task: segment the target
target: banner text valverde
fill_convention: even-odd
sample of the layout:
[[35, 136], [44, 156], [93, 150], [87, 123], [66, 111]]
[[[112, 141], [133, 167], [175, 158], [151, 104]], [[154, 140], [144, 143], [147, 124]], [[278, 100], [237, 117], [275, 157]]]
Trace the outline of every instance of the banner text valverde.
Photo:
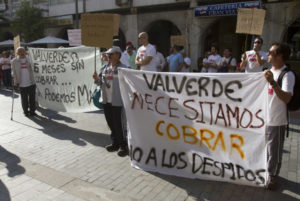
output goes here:
[[[146, 93], [144, 95], [134, 92], [131, 101], [131, 110], [144, 110], [152, 112], [164, 116], [171, 118], [192, 120], [193, 121], [200, 124], [218, 125], [222, 125], [226, 127], [239, 128], [246, 128], [257, 129], [261, 128], [265, 125], [265, 121], [260, 115], [262, 112], [261, 108], [256, 111], [251, 111], [246, 108], [242, 108], [237, 106], [233, 107], [228, 104], [219, 103], [213, 102], [197, 101], [193, 99], [183, 100], [180, 101], [178, 98], [168, 97], [162, 96], [156, 97]], [[204, 111], [209, 111], [208, 113], [204, 114]]]
[[[236, 91], [233, 90], [233, 87], [237, 87], [238, 89], [242, 89], [242, 83], [238, 80], [232, 80], [224, 84], [220, 80], [216, 79], [212, 79], [208, 77], [201, 77], [197, 79], [192, 77], [188, 78], [187, 76], [183, 76], [181, 80], [178, 79], [178, 76], [173, 75], [175, 76], [156, 74], [151, 74], [152, 78], [148, 80], [147, 74], [143, 74], [143, 77], [149, 89], [156, 91], [160, 89], [167, 92], [173, 92], [179, 94], [181, 94], [184, 90], [188, 96], [194, 96], [205, 97], [203, 96], [216, 98], [221, 96], [224, 93], [227, 98], [232, 101], [237, 102], [242, 102], [242, 98], [238, 97], [234, 97], [232, 96]], [[212, 89], [207, 87], [212, 86]], [[196, 90], [194, 86], [197, 86]]]

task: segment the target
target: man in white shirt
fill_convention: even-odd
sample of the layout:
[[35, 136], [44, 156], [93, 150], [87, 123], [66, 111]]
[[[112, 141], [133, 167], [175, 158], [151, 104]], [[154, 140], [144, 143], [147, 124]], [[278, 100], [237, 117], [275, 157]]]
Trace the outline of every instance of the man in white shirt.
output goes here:
[[266, 70], [264, 73], [266, 79], [269, 83], [269, 89], [268, 91], [269, 95], [268, 99], [269, 105], [269, 112], [267, 122], [266, 132], [267, 154], [267, 162], [269, 177], [267, 184], [267, 189], [273, 190], [276, 188], [277, 178], [280, 170], [282, 158], [283, 147], [285, 131], [287, 123], [287, 105], [293, 96], [293, 92], [295, 83], [295, 77], [292, 71], [287, 71], [282, 78], [281, 87], [278, 83], [278, 79], [283, 70], [287, 68], [285, 62], [289, 57], [291, 52], [289, 46], [285, 44], [278, 43], [274, 43], [271, 47], [268, 54], [268, 61], [272, 64], [272, 68], [270, 70]]
[[23, 47], [19, 47], [18, 49], [17, 47], [17, 58], [13, 59], [11, 62], [14, 78], [14, 84], [16, 87], [20, 87], [20, 90], [22, 106], [24, 113], [25, 116], [32, 116], [36, 115], [35, 111], [36, 107], [35, 100], [35, 93], [36, 87], [34, 79], [32, 67], [31, 63], [27, 57], [26, 56], [26, 52], [24, 48]]
[[218, 72], [235, 72], [237, 64], [236, 60], [233, 56], [232, 58], [232, 52], [231, 48], [225, 48], [223, 54], [223, 56], [219, 61], [218, 67], [219, 66]]
[[253, 50], [247, 51], [245, 53], [242, 58], [241, 67], [243, 70], [244, 68], [246, 73], [258, 72], [262, 71], [264, 65], [268, 59], [266, 52], [260, 50], [263, 44], [263, 39], [260, 37], [256, 37], [254, 41], [254, 43]]
[[211, 54], [208, 58], [208, 65], [207, 63], [208, 68], [208, 72], [211, 73], [217, 72], [217, 71], [219, 67], [218, 65], [220, 61], [221, 57], [218, 53], [218, 49], [214, 46], [212, 46], [211, 49]]
[[155, 47], [149, 43], [148, 38], [148, 34], [145, 32], [143, 32], [139, 34], [139, 42], [142, 46], [138, 49], [136, 59], [135, 61], [136, 65], [140, 66], [140, 70], [147, 71], [157, 71], [156, 64], [155, 60], [153, 58], [155, 57], [156, 53]]

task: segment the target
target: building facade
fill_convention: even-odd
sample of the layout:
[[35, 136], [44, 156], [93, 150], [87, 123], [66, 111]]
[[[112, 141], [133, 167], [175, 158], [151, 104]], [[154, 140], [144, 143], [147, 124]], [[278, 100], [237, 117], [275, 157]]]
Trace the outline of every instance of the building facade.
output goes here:
[[[144, 31], [149, 32], [150, 42], [156, 44], [161, 52], [166, 56], [169, 52], [171, 35], [186, 35], [186, 42], [185, 49], [192, 61], [193, 70], [197, 68], [197, 61], [212, 44], [218, 46], [221, 54], [225, 47], [229, 47], [233, 49], [233, 54], [238, 60], [243, 51], [251, 46], [251, 35], [241, 34], [235, 34], [237, 17], [233, 12], [232, 15], [221, 15], [219, 11], [207, 16], [200, 16], [196, 14], [197, 8], [205, 6], [213, 6], [227, 4], [234, 4], [246, 2], [259, 2], [261, 7], [266, 10], [266, 16], [262, 36], [265, 42], [263, 48], [266, 51], [274, 41], [281, 41], [289, 43], [293, 51], [293, 58], [300, 61], [300, 2], [296, 0], [291, 1], [275, 0], [258, 1], [238, 0], [142, 0], [78, 0], [78, 6], [76, 6], [76, 0], [32, 0], [33, 5], [41, 7], [44, 11], [44, 15], [48, 18], [48, 24], [44, 34], [67, 39], [67, 30], [75, 28], [77, 23], [80, 25], [80, 13], [97, 13], [102, 12], [121, 14], [120, 23], [119, 37], [122, 43], [122, 48], [124, 48], [126, 42], [130, 41], [138, 48], [138, 33]], [[8, 1], [9, 11], [13, 18], [13, 13], [17, 6], [19, 0]], [[219, 7], [215, 7], [224, 10], [229, 7]], [[224, 12], [232, 12], [228, 10]]]

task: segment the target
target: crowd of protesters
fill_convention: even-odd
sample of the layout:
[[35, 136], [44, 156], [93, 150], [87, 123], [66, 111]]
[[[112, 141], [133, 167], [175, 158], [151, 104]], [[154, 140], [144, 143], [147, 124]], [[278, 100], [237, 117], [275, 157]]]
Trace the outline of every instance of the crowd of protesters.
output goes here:
[[[281, 165], [285, 127], [288, 121], [286, 117], [287, 109], [286, 104], [292, 99], [295, 82], [295, 75], [290, 71], [283, 76], [281, 86], [277, 83], [279, 75], [287, 68], [285, 61], [289, 58], [290, 50], [287, 45], [279, 43], [274, 43], [268, 53], [262, 51], [263, 39], [257, 36], [254, 41], [253, 49], [242, 54], [240, 63], [233, 57], [231, 48], [225, 48], [223, 52], [223, 57], [219, 55], [217, 46], [212, 46], [210, 51], [205, 52], [205, 58], [203, 59], [200, 71], [204, 73], [208, 72], [213, 73], [221, 72], [224, 73], [243, 72], [247, 73], [260, 72], [264, 71], [264, 75], [269, 85], [269, 95], [268, 93], [270, 115], [268, 115], [266, 130], [267, 160], [267, 169], [269, 176], [266, 187], [272, 190], [276, 188], [279, 173]], [[180, 47], [175, 45], [171, 47], [169, 56], [165, 59], [155, 46], [149, 43], [148, 36], [146, 32], [139, 33], [139, 43], [141, 45], [136, 52], [131, 42], [127, 42], [126, 51], [122, 52], [120, 48], [115, 46], [108, 50], [103, 57], [107, 62], [101, 70], [100, 74], [94, 73], [93, 78], [102, 85], [103, 95], [104, 113], [108, 124], [111, 130], [111, 135], [112, 143], [105, 148], [110, 152], [117, 151], [119, 156], [124, 156], [128, 154], [126, 135], [122, 129], [116, 129], [122, 127], [122, 105], [117, 69], [127, 67], [144, 71], [166, 71], [166, 65], [169, 72], [190, 72], [191, 61]], [[127, 59], [126, 65], [122, 64], [122, 57]], [[269, 67], [265, 68], [268, 63]]]
[[[286, 104], [290, 101], [293, 95], [295, 82], [295, 75], [289, 70], [282, 78], [281, 85], [278, 84], [278, 80], [282, 71], [287, 70], [286, 61], [289, 57], [290, 53], [290, 49], [287, 45], [280, 43], [274, 43], [271, 47], [268, 53], [261, 50], [263, 43], [263, 39], [257, 36], [254, 40], [253, 49], [245, 52], [242, 54], [240, 63], [233, 57], [231, 48], [225, 48], [221, 57], [216, 46], [211, 46], [210, 50], [205, 52], [205, 58], [202, 60], [198, 60], [200, 67], [199, 71], [203, 73], [215, 73], [220, 72], [224, 73], [243, 72], [247, 73], [262, 72], [264, 69], [264, 75], [269, 85], [268, 95], [270, 115], [268, 115], [266, 131], [267, 159], [269, 178], [267, 182], [267, 187], [273, 190], [276, 186], [281, 165], [285, 127], [288, 121], [286, 114], [287, 110]], [[107, 151], [111, 152], [118, 151], [119, 156], [124, 157], [129, 153], [124, 125], [124, 109], [120, 91], [118, 73], [118, 68], [128, 68], [145, 71], [191, 72], [191, 61], [184, 49], [177, 45], [173, 45], [170, 50], [170, 54], [165, 58], [158, 50], [157, 46], [150, 44], [147, 32], [143, 32], [138, 35], [140, 47], [136, 50], [134, 46], [131, 42], [127, 42], [125, 52], [117, 44], [101, 54], [102, 66], [100, 73], [94, 73], [93, 78], [96, 84], [100, 85], [102, 91], [102, 95], [99, 101], [103, 104], [105, 118], [111, 131], [111, 143], [105, 147]], [[2, 52], [0, 60], [1, 74], [1, 79], [5, 87], [9, 89], [12, 85], [11, 71], [13, 70], [14, 80], [14, 85], [20, 88], [22, 105], [25, 116], [35, 116], [35, 84], [31, 65], [24, 48], [18, 48], [16, 58], [6, 52]]]

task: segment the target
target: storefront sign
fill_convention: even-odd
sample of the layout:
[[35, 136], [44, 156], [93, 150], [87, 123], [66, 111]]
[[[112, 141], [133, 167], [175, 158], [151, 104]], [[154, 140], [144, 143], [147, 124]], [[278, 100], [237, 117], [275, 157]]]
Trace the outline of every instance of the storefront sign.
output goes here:
[[268, 110], [268, 84], [264, 76], [263, 72], [259, 73], [238, 74], [218, 73], [195, 74], [189, 73], [159, 73], [126, 69], [120, 69], [119, 74], [121, 95], [125, 108], [128, 125], [128, 134], [131, 162], [132, 166], [147, 171], [152, 171], [170, 175], [174, 175], [183, 177], [222, 181], [255, 186], [265, 186], [267, 179], [265, 129]]
[[212, 5], [202, 6], [195, 8], [195, 17], [208, 16], [222, 16], [237, 15], [237, 12], [238, 8], [260, 8], [260, 1], [251, 1], [249, 2], [241, 2], [224, 4], [220, 4]]
[[46, 19], [46, 23], [51, 26], [57, 26], [72, 25], [73, 23], [73, 18], [70, 14], [69, 16], [63, 16], [50, 18]]

